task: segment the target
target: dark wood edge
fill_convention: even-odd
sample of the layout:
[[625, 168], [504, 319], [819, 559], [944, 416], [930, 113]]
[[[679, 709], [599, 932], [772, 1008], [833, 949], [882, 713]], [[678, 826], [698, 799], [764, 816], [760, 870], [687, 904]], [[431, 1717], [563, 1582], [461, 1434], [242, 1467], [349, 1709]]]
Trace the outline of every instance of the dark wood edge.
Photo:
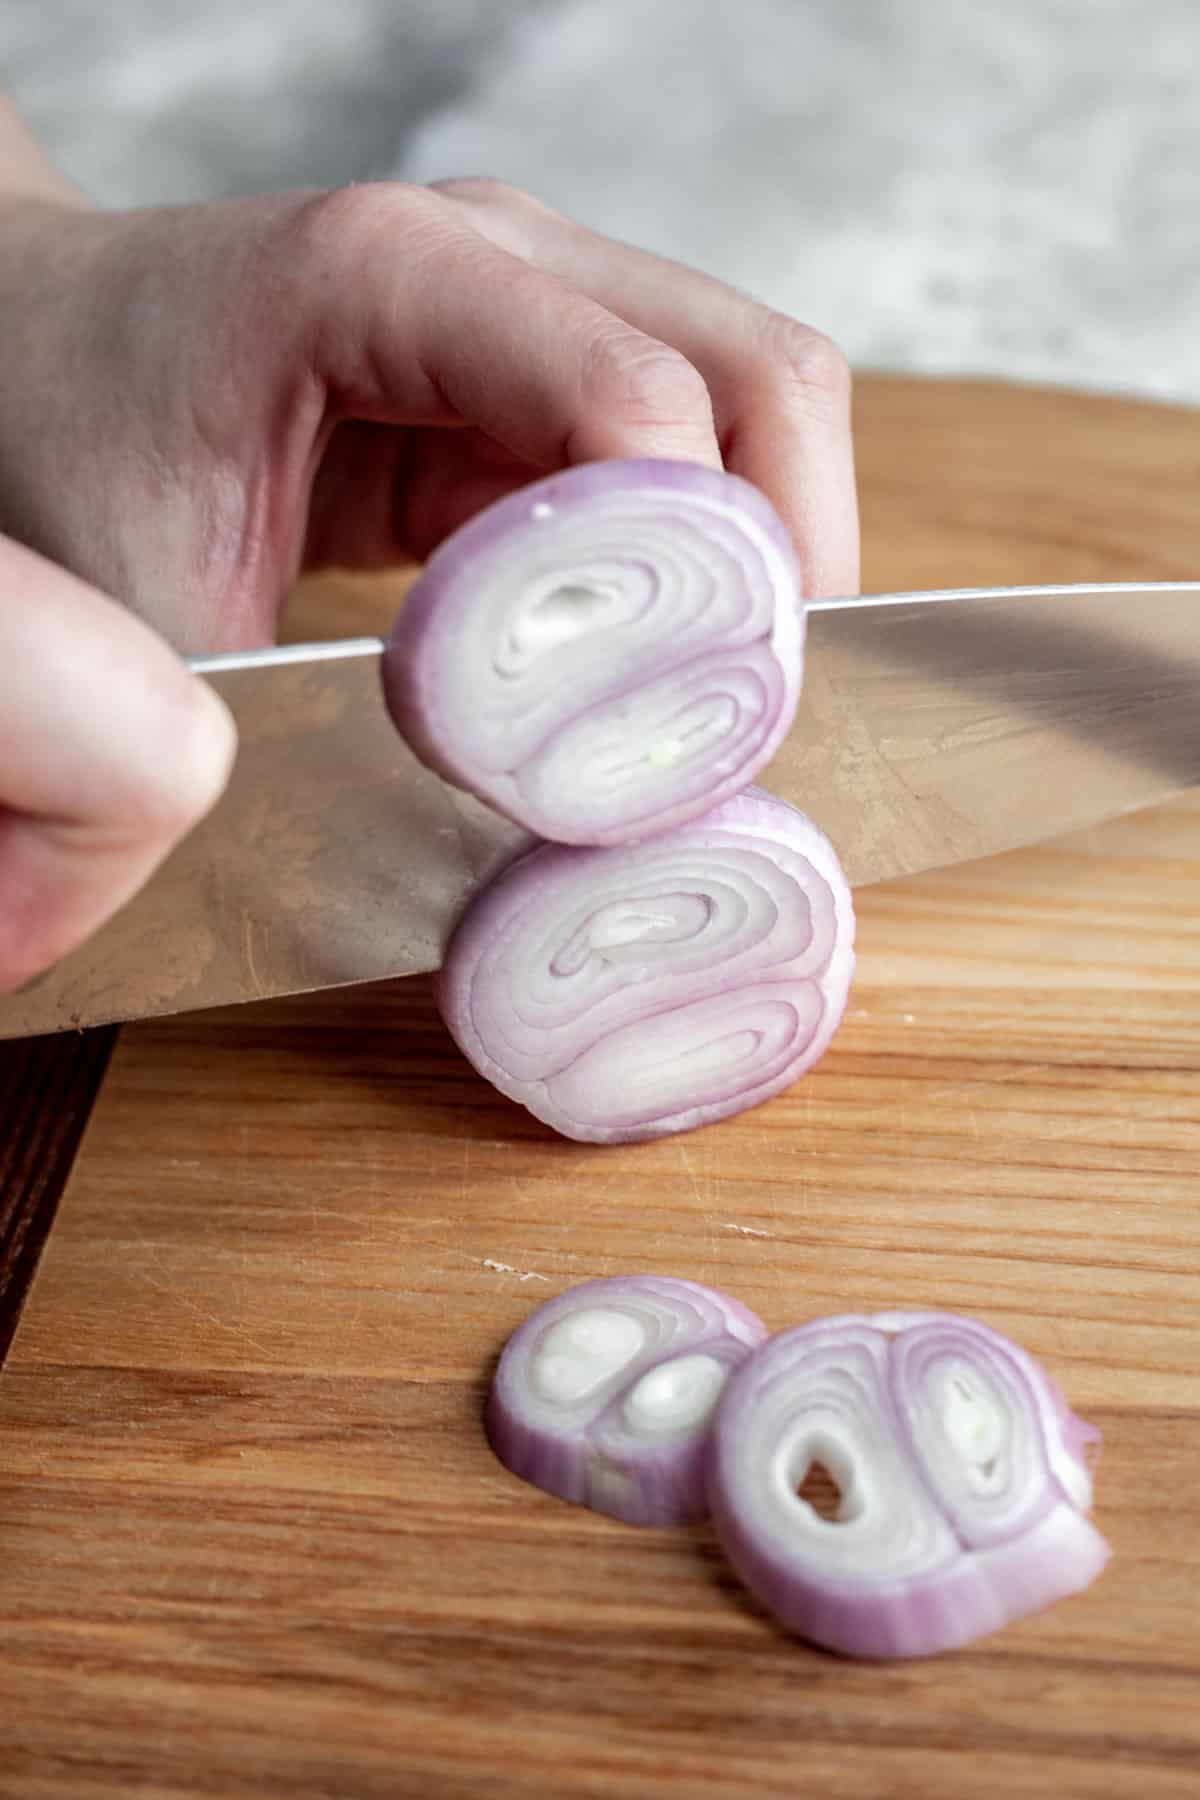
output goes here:
[[57, 1210], [58, 1204], [116, 1040], [116, 1026], [96, 1030], [0, 1043], [0, 1366], [4, 1361]]

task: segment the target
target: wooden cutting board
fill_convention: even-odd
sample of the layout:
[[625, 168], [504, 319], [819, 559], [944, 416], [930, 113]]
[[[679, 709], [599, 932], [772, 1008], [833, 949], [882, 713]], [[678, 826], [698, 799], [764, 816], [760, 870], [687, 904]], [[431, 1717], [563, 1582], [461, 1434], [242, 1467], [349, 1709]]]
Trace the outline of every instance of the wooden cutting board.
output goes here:
[[[1200, 1787], [1200, 808], [1190, 799], [1056, 845], [861, 894], [861, 967], [845, 1026], [821, 1068], [786, 1096], [741, 1119], [658, 1145], [598, 1151], [558, 1141], [475, 1079], [444, 1038], [423, 981], [392, 984], [159, 1022], [123, 1032], [0, 1387], [0, 1793], [21, 1800], [137, 1796], [362, 1800], [793, 1797], [1196, 1796]], [[914, 1306], [965, 1310], [1014, 1335], [1049, 1363], [1078, 1409], [1105, 1429], [1097, 1512], [1115, 1559], [1094, 1590], [957, 1655], [915, 1665], [855, 1666], [788, 1640], [739, 1589], [706, 1529], [639, 1533], [541, 1496], [496, 1465], [479, 1430], [480, 1401], [503, 1338], [542, 1299], [587, 1276], [672, 1271], [730, 1289], [777, 1327], [832, 1309]], [[1183, 411], [1001, 387], [863, 379], [857, 408], [869, 588], [1200, 573], [1200, 419]], [[362, 630], [392, 605], [378, 582], [329, 582], [305, 590], [292, 634]]]

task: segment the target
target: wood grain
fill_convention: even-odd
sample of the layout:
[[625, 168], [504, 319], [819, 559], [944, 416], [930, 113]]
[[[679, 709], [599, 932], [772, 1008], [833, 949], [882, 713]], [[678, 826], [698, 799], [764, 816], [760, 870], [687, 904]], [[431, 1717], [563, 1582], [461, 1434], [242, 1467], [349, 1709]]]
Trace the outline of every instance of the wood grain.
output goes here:
[[[598, 1151], [557, 1141], [478, 1082], [445, 1041], [425, 982], [391, 983], [125, 1030], [0, 1387], [0, 1606], [5, 1652], [0, 1794], [22, 1800], [283, 1795], [289, 1800], [772, 1799], [1193, 1796], [1200, 1790], [1200, 1456], [1197, 1153], [1200, 1148], [1200, 801], [1190, 798], [1072, 840], [861, 894], [860, 969], [844, 1030], [816, 1073], [754, 1114], [664, 1144]], [[734, 1290], [776, 1327], [830, 1309], [916, 1304], [977, 1313], [1044, 1356], [1080, 1410], [1105, 1428], [1097, 1515], [1116, 1556], [1092, 1591], [951, 1658], [884, 1668], [843, 1663], [783, 1637], [731, 1580], [708, 1531], [636, 1532], [553, 1501], [511, 1479], [491, 1458], [478, 1425], [481, 1397], [503, 1338], [541, 1298], [590, 1275], [652, 1269], [680, 1272]], [[1191, 573], [1200, 419], [1128, 404], [975, 386], [863, 381], [859, 425], [869, 586]], [[392, 602], [372, 583], [311, 590], [300, 601], [318, 622], [332, 601], [362, 629]]]

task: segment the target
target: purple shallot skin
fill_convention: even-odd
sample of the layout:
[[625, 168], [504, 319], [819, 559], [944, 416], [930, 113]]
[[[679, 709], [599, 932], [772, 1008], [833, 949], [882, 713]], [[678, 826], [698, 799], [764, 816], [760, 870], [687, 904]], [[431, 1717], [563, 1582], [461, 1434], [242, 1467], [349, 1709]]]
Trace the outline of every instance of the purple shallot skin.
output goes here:
[[693, 1522], [707, 1514], [703, 1453], [709, 1421], [729, 1374], [767, 1335], [762, 1322], [738, 1302], [700, 1284], [672, 1277], [634, 1276], [588, 1282], [567, 1291], [536, 1310], [509, 1339], [500, 1361], [485, 1413], [488, 1436], [496, 1455], [513, 1473], [552, 1494], [632, 1524], [661, 1526]]
[[831, 846], [809, 819], [774, 797], [752, 790], [659, 839], [618, 850], [541, 845], [522, 857], [475, 898], [452, 938], [435, 991], [443, 1018], [462, 1051], [488, 1081], [566, 1137], [600, 1143], [647, 1140], [742, 1112], [788, 1087], [824, 1053], [843, 1014], [854, 966], [854, 917], [850, 890]]
[[577, 466], [503, 498], [449, 537], [430, 558], [395, 622], [384, 659], [384, 689], [393, 720], [416, 754], [438, 773], [548, 841], [622, 845], [671, 830], [745, 788], [778, 748], [794, 717], [801, 684], [804, 617], [796, 558], [789, 534], [763, 494], [740, 477], [698, 465], [655, 460], [614, 460]]

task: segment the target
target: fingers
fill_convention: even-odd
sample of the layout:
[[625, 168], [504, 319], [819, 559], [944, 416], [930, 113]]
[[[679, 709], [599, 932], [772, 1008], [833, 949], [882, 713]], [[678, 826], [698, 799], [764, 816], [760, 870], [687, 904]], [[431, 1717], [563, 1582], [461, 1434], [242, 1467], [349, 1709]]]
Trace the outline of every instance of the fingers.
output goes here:
[[[595, 235], [499, 183], [451, 181], [432, 191], [391, 184], [320, 195], [304, 212], [296, 261], [304, 293], [326, 296], [317, 342], [317, 373], [334, 396], [334, 416], [409, 426], [464, 425], [501, 448], [512, 462], [502, 475], [479, 469], [499, 492], [527, 467], [538, 471], [609, 456], [677, 458], [731, 468], [764, 490], [793, 532], [809, 597], [858, 591], [858, 527], [850, 417], [850, 380], [844, 361], [828, 339], [701, 274]], [[419, 472], [401, 537], [422, 543], [450, 517]], [[341, 514], [344, 482], [325, 482]], [[330, 475], [350, 466], [346, 454], [331, 459]]]
[[0, 991], [11, 991], [76, 947], [139, 888], [171, 849], [214, 803], [229, 776], [235, 745], [234, 724], [223, 704], [150, 629], [125, 610], [55, 566], [9, 541], [0, 538]]
[[424, 561], [447, 536], [489, 505], [541, 476], [544, 468], [514, 456], [478, 429], [412, 428], [404, 434], [379, 425], [347, 421], [334, 433], [312, 487], [305, 560], [308, 567], [394, 568], [398, 559]]
[[463, 424], [479, 428], [517, 459], [543, 469], [609, 456], [674, 458], [720, 466], [720, 456], [706, 381], [680, 350], [632, 325], [568, 282], [508, 251], [478, 232], [462, 210], [427, 190], [381, 184], [326, 194], [310, 204], [298, 223], [297, 289], [309, 307], [320, 296], [320, 325], [314, 332], [316, 367], [341, 416], [408, 425]]
[[705, 381], [726, 466], [758, 485], [772, 501], [794, 534], [810, 597], [858, 592], [859, 540], [850, 415], [850, 376], [844, 360], [828, 339], [703, 274], [592, 233], [503, 184], [469, 181], [440, 184], [439, 191], [491, 242], [586, 296], [649, 338], [674, 348]]

